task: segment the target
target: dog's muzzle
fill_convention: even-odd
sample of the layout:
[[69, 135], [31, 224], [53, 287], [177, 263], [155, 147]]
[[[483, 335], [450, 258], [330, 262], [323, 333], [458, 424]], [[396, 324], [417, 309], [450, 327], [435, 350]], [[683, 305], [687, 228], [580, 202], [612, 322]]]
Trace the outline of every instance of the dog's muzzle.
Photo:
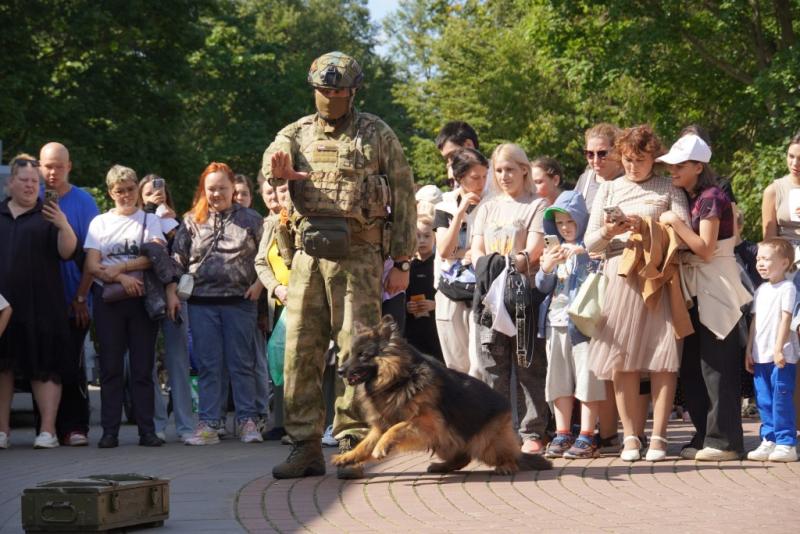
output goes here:
[[348, 385], [353, 386], [365, 382], [369, 374], [365, 369], [350, 369], [346, 366], [342, 366], [337, 369], [337, 374], [341, 377], [347, 381]]

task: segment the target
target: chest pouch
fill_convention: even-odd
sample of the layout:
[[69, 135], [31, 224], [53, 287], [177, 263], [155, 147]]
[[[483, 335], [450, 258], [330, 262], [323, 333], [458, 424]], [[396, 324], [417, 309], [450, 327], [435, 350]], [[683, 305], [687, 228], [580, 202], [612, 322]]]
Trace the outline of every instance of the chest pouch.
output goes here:
[[303, 250], [312, 257], [333, 260], [341, 259], [349, 255], [351, 236], [347, 219], [339, 217], [328, 217], [312, 216], [304, 218], [300, 224], [300, 232]]

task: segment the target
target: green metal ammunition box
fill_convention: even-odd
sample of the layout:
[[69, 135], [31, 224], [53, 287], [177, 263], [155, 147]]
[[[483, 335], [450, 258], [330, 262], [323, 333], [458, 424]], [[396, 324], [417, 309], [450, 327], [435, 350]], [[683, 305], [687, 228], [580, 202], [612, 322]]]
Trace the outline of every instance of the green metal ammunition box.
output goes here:
[[27, 533], [42, 532], [99, 532], [133, 526], [161, 526], [169, 515], [169, 481], [136, 474], [102, 474], [89, 476], [85, 478], [44, 482], [32, 488], [25, 489], [22, 496], [22, 525]]

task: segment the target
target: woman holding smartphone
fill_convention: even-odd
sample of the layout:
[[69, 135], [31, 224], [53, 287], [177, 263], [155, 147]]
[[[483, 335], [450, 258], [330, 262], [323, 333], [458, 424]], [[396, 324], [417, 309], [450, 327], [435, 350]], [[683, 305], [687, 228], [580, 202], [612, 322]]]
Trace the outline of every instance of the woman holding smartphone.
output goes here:
[[[174, 321], [168, 317], [162, 319], [160, 325], [164, 339], [164, 364], [167, 371], [174, 418], [176, 434], [183, 441], [191, 437], [195, 427], [189, 378], [190, 364], [188, 346], [188, 306], [184, 301]], [[139, 183], [139, 207], [150, 213], [154, 212], [159, 218], [167, 243], [167, 251], [171, 254], [175, 233], [180, 224], [170, 192], [163, 177], [153, 174], [147, 174]], [[165, 429], [168, 421], [167, 406], [154, 368], [155, 402], [154, 421], [156, 433], [162, 440], [166, 440]]]
[[620, 458], [625, 461], [640, 460], [641, 454], [644, 416], [640, 413], [639, 394], [642, 373], [650, 373], [654, 419], [652, 436], [646, 459], [650, 461], [664, 460], [666, 453], [666, 428], [673, 401], [680, 354], [673, 328], [669, 299], [662, 296], [656, 309], [646, 308], [641, 291], [641, 281], [638, 276], [623, 277], [617, 275], [621, 255], [632, 230], [638, 230], [642, 217], [648, 216], [655, 222], [666, 211], [672, 211], [676, 218], [688, 224], [689, 216], [686, 195], [667, 178], [656, 173], [654, 167], [655, 159], [664, 153], [661, 144], [648, 124], [626, 129], [616, 140], [615, 149], [621, 155], [625, 176], [612, 181], [602, 183], [594, 200], [585, 241], [588, 252], [604, 252], [607, 259], [605, 270], [608, 282], [603, 306], [600, 333], [590, 341], [589, 351], [592, 356], [592, 369], [600, 379], [613, 380], [616, 400], [625, 435]]
[[[38, 161], [27, 154], [20, 154], [11, 160], [8, 187], [9, 197], [0, 204], [0, 292], [14, 309], [6, 332], [0, 336], [0, 448], [8, 448], [11, 401], [13, 397], [15, 372], [30, 381], [41, 419], [41, 431], [34, 440], [33, 448], [53, 448], [59, 446], [55, 425], [61, 394], [61, 382], [67, 369], [63, 362], [70, 362], [70, 335], [61, 274], [61, 260], [71, 259], [76, 249], [78, 239], [57, 203], [39, 201], [40, 174]], [[6, 312], [0, 322], [9, 320]]]

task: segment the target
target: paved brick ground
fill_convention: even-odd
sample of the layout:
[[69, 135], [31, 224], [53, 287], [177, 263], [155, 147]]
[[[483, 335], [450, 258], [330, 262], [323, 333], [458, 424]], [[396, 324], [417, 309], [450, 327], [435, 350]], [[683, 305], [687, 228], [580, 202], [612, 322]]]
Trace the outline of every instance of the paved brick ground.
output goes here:
[[[746, 461], [708, 464], [675, 460], [654, 464], [643, 462], [627, 464], [612, 456], [582, 461], [557, 460], [553, 471], [523, 473], [513, 477], [497, 477], [484, 466], [472, 464], [464, 472], [442, 476], [424, 474], [430, 459], [424, 454], [397, 456], [371, 469], [367, 480], [342, 482], [332, 474], [322, 477], [277, 482], [267, 475], [256, 478], [241, 489], [236, 505], [238, 519], [249, 532], [307, 532], [324, 533], [357, 532], [466, 532], [470, 531], [539, 532], [726, 532], [783, 531], [797, 527], [800, 516], [800, 463], [778, 465]], [[680, 447], [690, 436], [690, 424], [671, 424], [669, 452], [676, 457]], [[757, 446], [756, 423], [747, 423], [747, 446]]]
[[[470, 465], [465, 472], [443, 476], [424, 474], [429, 458], [421, 454], [396, 456], [370, 469], [366, 480], [345, 482], [337, 480], [332, 468], [328, 476], [276, 482], [269, 475], [272, 465], [284, 459], [289, 448], [278, 444], [246, 445], [230, 439], [217, 446], [191, 448], [172, 442], [157, 450], [137, 447], [134, 427], [123, 427], [120, 449], [60, 448], [49, 452], [31, 449], [32, 429], [14, 430], [11, 450], [0, 451], [0, 533], [20, 533], [19, 500], [21, 490], [40, 481], [104, 472], [138, 472], [171, 478], [171, 517], [162, 530], [173, 532], [415, 532], [498, 531], [509, 532], [719, 532], [796, 531], [800, 515], [800, 463], [777, 465], [743, 461], [717, 464], [701, 464], [673, 459], [690, 434], [690, 424], [672, 423], [669, 430], [671, 461], [655, 464], [644, 463], [626, 464], [611, 456], [588, 461], [557, 461], [553, 471], [498, 478], [481, 465]], [[746, 446], [757, 446], [757, 422], [746, 423]], [[94, 428], [92, 438], [96, 440], [100, 430]]]

